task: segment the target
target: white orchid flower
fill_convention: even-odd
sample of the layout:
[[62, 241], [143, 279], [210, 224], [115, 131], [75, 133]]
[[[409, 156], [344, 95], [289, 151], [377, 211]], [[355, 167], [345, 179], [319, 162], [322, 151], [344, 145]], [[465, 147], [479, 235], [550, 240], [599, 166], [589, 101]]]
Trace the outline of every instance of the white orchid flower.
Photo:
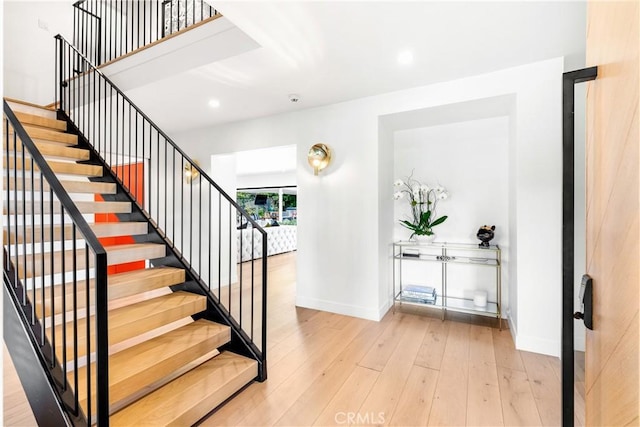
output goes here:
[[403, 186], [404, 184], [404, 182], [400, 179], [399, 179], [394, 182], [394, 186], [399, 187]]
[[430, 188], [428, 185], [424, 184], [423, 183], [420, 187], [422, 192], [426, 193], [429, 192]]
[[448, 197], [448, 193], [446, 192], [442, 192], [438, 195], [438, 199], [441, 200], [446, 200]]
[[393, 196], [394, 200], [398, 200], [403, 198], [404, 197], [404, 193], [401, 191], [397, 191], [399, 192], [395, 192]]
[[438, 186], [436, 189], [437, 192], [440, 193], [444, 193], [446, 190], [443, 186], [439, 185]]

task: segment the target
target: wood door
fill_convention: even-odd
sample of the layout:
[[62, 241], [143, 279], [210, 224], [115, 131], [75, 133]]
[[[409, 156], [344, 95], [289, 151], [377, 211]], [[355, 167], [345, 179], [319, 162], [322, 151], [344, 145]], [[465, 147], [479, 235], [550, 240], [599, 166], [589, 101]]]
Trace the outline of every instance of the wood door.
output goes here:
[[587, 101], [587, 238], [587, 270], [594, 280], [594, 331], [587, 331], [586, 360], [586, 425], [619, 426], [639, 424], [639, 309], [640, 265], [639, 242], [640, 190], [639, 155], [640, 135], [638, 120], [638, 101], [640, 81], [639, 55], [640, 45], [640, 6], [638, 1], [608, 2], [593, 0], [588, 3], [587, 66], [598, 66], [598, 79], [588, 84]]

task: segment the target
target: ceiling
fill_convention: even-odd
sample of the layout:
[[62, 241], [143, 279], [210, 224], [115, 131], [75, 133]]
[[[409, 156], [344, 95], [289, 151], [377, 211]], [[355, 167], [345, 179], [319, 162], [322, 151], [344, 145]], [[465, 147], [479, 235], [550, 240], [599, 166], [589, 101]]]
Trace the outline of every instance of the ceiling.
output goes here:
[[[170, 133], [308, 108], [474, 75], [564, 55], [567, 70], [584, 66], [586, 5], [583, 1], [468, 2], [446, 1], [341, 2], [262, 1], [256, 2], [216, 1], [215, 5], [227, 19], [258, 44], [258, 48], [185, 71], [132, 90], [128, 94], [155, 121]], [[410, 65], [399, 65], [397, 55], [404, 50], [412, 51], [414, 62]], [[219, 108], [210, 108], [207, 102], [213, 98], [220, 102]], [[293, 93], [300, 96], [300, 102], [291, 103], [288, 96]]]

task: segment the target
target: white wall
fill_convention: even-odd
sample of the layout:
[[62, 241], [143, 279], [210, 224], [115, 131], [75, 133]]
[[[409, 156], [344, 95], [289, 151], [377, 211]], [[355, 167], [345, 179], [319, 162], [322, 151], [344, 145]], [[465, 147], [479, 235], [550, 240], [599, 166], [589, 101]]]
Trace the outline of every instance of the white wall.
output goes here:
[[[236, 209], [229, 210], [229, 202], [213, 195], [211, 201], [211, 211], [215, 216], [220, 211], [222, 215], [221, 221], [223, 225], [220, 230], [213, 225], [211, 232], [213, 242], [217, 242], [219, 237], [223, 243], [221, 254], [222, 258], [219, 274], [221, 278], [221, 285], [225, 286], [238, 280], [237, 267], [237, 250]], [[235, 200], [237, 184], [236, 179], [236, 157], [233, 153], [224, 155], [211, 155], [211, 163], [210, 176], [223, 190]], [[216, 277], [217, 267], [215, 263], [219, 255], [217, 245], [213, 244], [212, 253], [208, 253], [208, 248], [204, 248], [204, 257], [214, 264], [214, 278]], [[210, 284], [217, 285], [217, 278]], [[226, 242], [230, 242], [230, 252]]]
[[[191, 155], [202, 159], [209, 154], [291, 144], [298, 145], [298, 203], [299, 209], [297, 305], [379, 320], [389, 307], [390, 268], [389, 247], [393, 239], [393, 153], [389, 139], [392, 134], [382, 119], [391, 114], [506, 95], [515, 97], [513, 139], [509, 169], [510, 183], [515, 191], [512, 227], [517, 235], [517, 264], [510, 280], [517, 290], [511, 313], [517, 348], [557, 355], [560, 349], [561, 207], [561, 86], [564, 59], [556, 58], [483, 75], [296, 112], [177, 134], [174, 139]], [[306, 164], [306, 155], [309, 147], [315, 142], [326, 142], [334, 150], [334, 162], [316, 178]]]
[[296, 186], [296, 178], [297, 174], [294, 170], [289, 172], [280, 172], [244, 175], [237, 175], [237, 184], [238, 188], [249, 188], [272, 187], [277, 187]]
[[[430, 127], [397, 131], [394, 140], [394, 177], [404, 180], [413, 170], [413, 178], [433, 186], [439, 184], [447, 188], [450, 198], [438, 203], [437, 216], [448, 215], [448, 220], [434, 228], [438, 242], [477, 243], [476, 232], [481, 225], [496, 225], [496, 236], [491, 243], [503, 246], [503, 250], [509, 248], [509, 196], [508, 192], [509, 140], [509, 116], [493, 118], [461, 122]], [[457, 280], [452, 280], [448, 290], [449, 295], [462, 297], [465, 290], [480, 289], [488, 291], [490, 301], [496, 301], [496, 272], [482, 267], [457, 266], [450, 269]], [[395, 202], [394, 240], [407, 240], [412, 232], [399, 224], [399, 220], [410, 218], [409, 201], [405, 198]], [[503, 315], [508, 305], [508, 251], [503, 255], [502, 288]], [[402, 268], [419, 267], [419, 263], [410, 263]]]
[[54, 90], [55, 51], [54, 36], [59, 33], [70, 41], [73, 33], [73, 12], [72, 1], [4, 1], [3, 20], [3, 52], [4, 56], [3, 69], [3, 95], [9, 97], [44, 105], [54, 102], [55, 94]]

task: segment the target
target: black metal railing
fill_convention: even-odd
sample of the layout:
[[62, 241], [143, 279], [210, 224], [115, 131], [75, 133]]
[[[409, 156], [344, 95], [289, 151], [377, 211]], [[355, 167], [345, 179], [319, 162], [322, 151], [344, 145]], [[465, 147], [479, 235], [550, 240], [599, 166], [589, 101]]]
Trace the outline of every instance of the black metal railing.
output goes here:
[[[117, 181], [122, 185], [150, 223], [186, 269], [188, 274], [209, 297], [211, 302], [259, 364], [260, 379], [266, 379], [267, 234], [251, 217], [114, 84], [61, 36], [56, 36], [57, 77], [58, 87], [57, 100], [61, 111], [67, 115]], [[251, 227], [251, 250], [247, 251], [241, 238], [241, 227]], [[81, 64], [84, 72], [79, 74], [74, 71], [73, 64]], [[241, 257], [242, 252], [250, 252], [249, 256]]]
[[218, 15], [217, 11], [204, 0], [80, 0], [74, 4], [74, 28], [73, 43], [79, 51], [95, 65], [103, 64], [179, 31]]
[[[6, 101], [4, 101], [3, 139], [4, 145], [4, 257], [4, 276], [5, 289], [11, 297], [37, 358], [49, 373], [50, 385], [61, 407], [66, 407], [75, 424], [108, 425], [108, 412], [109, 390], [108, 386], [107, 253], [54, 173], [54, 167], [48, 164]], [[41, 406], [33, 408], [39, 422], [46, 422], [48, 409]], [[88, 369], [94, 359], [97, 376], [83, 375]], [[30, 371], [37, 372], [37, 366], [29, 366]]]

